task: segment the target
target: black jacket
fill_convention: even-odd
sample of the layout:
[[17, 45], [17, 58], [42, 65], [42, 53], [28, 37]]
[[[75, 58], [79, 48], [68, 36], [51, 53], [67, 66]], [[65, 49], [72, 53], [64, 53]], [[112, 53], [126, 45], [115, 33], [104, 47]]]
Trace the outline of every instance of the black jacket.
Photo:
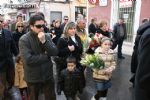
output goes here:
[[0, 35], [0, 71], [7, 71], [5, 70], [9, 67], [14, 67], [13, 58], [12, 58], [14, 54], [15, 57], [18, 53], [18, 51], [16, 47], [15, 43], [13, 39], [12, 34], [11, 32], [5, 29], [2, 29], [2, 33]]
[[127, 36], [126, 28], [125, 24], [122, 24], [124, 31], [124, 36], [122, 38], [120, 35], [120, 27], [119, 23], [117, 23], [114, 25], [113, 34], [114, 32], [114, 36], [113, 36], [116, 41], [119, 41], [126, 38]]
[[96, 33], [102, 34], [102, 35], [107, 37], [110, 38], [111, 38], [111, 33], [107, 31], [105, 33], [102, 29], [98, 28], [100, 29], [97, 29]]
[[[55, 27], [50, 30], [50, 33], [55, 34], [57, 36], [51, 40], [55, 43], [55, 45], [57, 45], [57, 43], [63, 32], [62, 30], [60, 27], [59, 28]], [[52, 32], [52, 31], [54, 31]], [[54, 32], [54, 33], [53, 33]]]
[[51, 56], [56, 56], [58, 52], [57, 48], [52, 41], [48, 33], [48, 36], [47, 34], [45, 35], [46, 41], [44, 44], [41, 43], [36, 35], [31, 31], [29, 33], [25, 34], [20, 38], [19, 42], [19, 46], [20, 54], [23, 60], [24, 70], [24, 76], [26, 81], [29, 82], [35, 83], [40, 82], [45, 82], [46, 80], [53, 79], [53, 64], [51, 60]]
[[21, 36], [25, 34], [24, 30], [22, 33], [21, 33], [16, 30], [17, 31], [13, 32], [12, 36], [13, 34], [13, 38], [15, 42], [17, 48], [19, 51], [19, 40]]
[[145, 23], [147, 24], [142, 25], [138, 28], [137, 33], [134, 44], [132, 56], [131, 61], [131, 72], [134, 73], [135, 73], [137, 68], [138, 62], [137, 60], [138, 56], [138, 48], [139, 42], [141, 38], [142, 35], [147, 28], [150, 28], [150, 24], [149, 23]]
[[81, 79], [81, 73], [76, 67], [73, 72], [70, 72], [66, 69], [62, 70], [61, 72], [61, 76], [59, 77], [61, 77], [59, 81], [59, 83], [61, 86], [61, 90], [63, 90], [65, 95], [68, 96], [72, 96], [76, 95], [77, 91], [82, 92], [83, 86], [82, 88], [83, 84], [82, 86], [83, 83]]
[[89, 26], [89, 33], [91, 33], [95, 34], [96, 32], [97, 28], [92, 22]]
[[[83, 48], [80, 37], [76, 35], [75, 34], [75, 38], [77, 42], [78, 43], [74, 43], [72, 39], [69, 37], [70, 38], [65, 38], [63, 37], [58, 40], [57, 46], [59, 51], [58, 56], [61, 57], [65, 58], [65, 59], [71, 55], [75, 57], [76, 57], [77, 61], [80, 61], [81, 60], [81, 56], [83, 52]], [[75, 46], [75, 50], [72, 52], [69, 50], [68, 45], [74, 45]]]
[[[149, 96], [150, 90], [150, 28], [148, 28], [145, 31], [143, 30], [144, 31], [143, 35], [142, 35], [139, 43], [138, 52], [138, 65], [135, 78], [135, 100], [150, 100], [150, 94]], [[150, 23], [149, 24], [150, 26]]]

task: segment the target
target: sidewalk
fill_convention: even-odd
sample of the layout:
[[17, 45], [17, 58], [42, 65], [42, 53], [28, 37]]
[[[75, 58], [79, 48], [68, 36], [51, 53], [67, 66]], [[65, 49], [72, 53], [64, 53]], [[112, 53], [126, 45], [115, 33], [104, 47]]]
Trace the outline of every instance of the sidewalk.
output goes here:
[[[124, 42], [123, 45], [122, 49], [122, 53], [126, 55], [130, 55], [131, 57], [133, 50], [133, 44], [131, 43]], [[115, 52], [117, 52], [117, 46], [115, 49]]]

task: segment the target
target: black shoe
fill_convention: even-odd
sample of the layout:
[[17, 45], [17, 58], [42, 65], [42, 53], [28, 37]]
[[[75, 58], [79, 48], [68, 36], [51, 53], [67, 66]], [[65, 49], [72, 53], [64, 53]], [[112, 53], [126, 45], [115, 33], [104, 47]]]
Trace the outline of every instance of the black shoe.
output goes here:
[[125, 59], [125, 57], [121, 56], [122, 57], [117, 57], [120, 59]]
[[57, 89], [57, 95], [61, 95], [61, 90], [59, 89]]

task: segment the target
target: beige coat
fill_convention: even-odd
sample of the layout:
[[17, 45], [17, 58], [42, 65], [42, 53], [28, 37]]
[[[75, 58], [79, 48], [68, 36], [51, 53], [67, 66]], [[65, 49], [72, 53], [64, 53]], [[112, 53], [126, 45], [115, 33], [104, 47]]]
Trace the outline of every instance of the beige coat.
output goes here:
[[15, 70], [15, 81], [14, 85], [20, 88], [26, 88], [27, 86], [27, 84], [24, 79], [24, 72], [23, 65], [20, 61], [20, 63], [16, 63]]
[[100, 47], [98, 47], [95, 51], [95, 53], [99, 55], [99, 58], [100, 56], [103, 61], [104, 61], [105, 67], [104, 65], [104, 69], [99, 70], [93, 69], [93, 77], [94, 79], [103, 80], [109, 80], [111, 78], [113, 70], [116, 68], [116, 62], [115, 55], [114, 51], [110, 49], [107, 54], [106, 54], [102, 52], [102, 48]]

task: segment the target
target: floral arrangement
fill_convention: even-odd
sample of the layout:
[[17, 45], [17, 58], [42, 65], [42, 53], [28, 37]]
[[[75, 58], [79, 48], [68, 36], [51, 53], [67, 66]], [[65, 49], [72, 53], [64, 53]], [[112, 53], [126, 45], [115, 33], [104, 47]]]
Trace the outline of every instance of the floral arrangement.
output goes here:
[[101, 57], [96, 54], [94, 54], [90, 55], [92, 54], [87, 54], [81, 59], [80, 63], [85, 66], [87, 66], [93, 69], [103, 69], [104, 67], [104, 61], [100, 58]]

